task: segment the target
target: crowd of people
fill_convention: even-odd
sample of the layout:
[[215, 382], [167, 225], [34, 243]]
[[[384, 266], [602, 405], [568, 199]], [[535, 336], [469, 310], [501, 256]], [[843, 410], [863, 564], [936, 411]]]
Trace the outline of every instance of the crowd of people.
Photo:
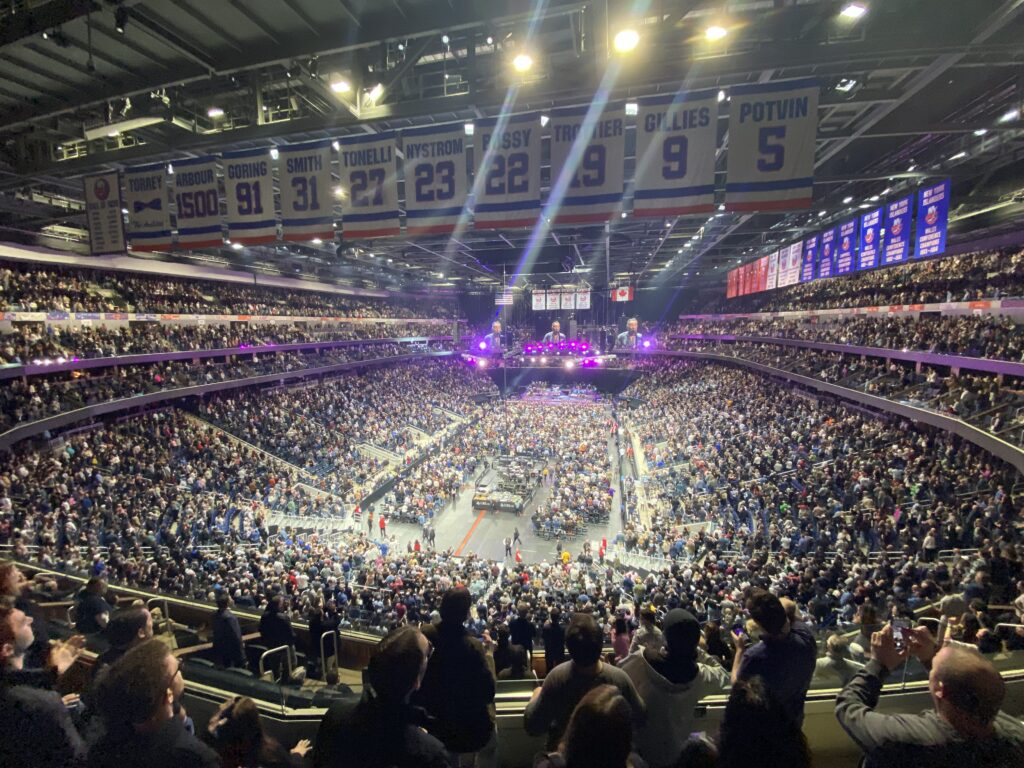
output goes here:
[[23, 365], [131, 355], [171, 352], [245, 348], [301, 343], [444, 336], [450, 335], [450, 328], [439, 324], [412, 321], [396, 323], [362, 321], [349, 323], [321, 324], [272, 324], [188, 325], [151, 322], [109, 327], [34, 323], [18, 323], [9, 333], [0, 332], [0, 365]]
[[361, 318], [457, 318], [457, 303], [433, 298], [398, 297], [385, 299], [353, 296], [314, 290], [303, 291], [267, 286], [253, 286], [230, 282], [184, 278], [32, 263], [6, 262], [0, 264], [0, 311], [127, 312], [193, 314], [274, 315]]

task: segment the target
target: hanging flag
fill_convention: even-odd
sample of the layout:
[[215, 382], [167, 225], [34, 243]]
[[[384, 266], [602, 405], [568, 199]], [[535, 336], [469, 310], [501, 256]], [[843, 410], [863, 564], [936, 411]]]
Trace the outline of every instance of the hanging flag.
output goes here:
[[172, 244], [170, 205], [165, 163], [157, 163], [125, 168], [125, 206], [128, 211], [127, 235], [131, 242], [132, 249], [138, 251], [149, 251], [169, 249]]
[[914, 257], [918, 259], [939, 255], [945, 251], [948, 220], [950, 189], [950, 180], [948, 179], [939, 184], [921, 189], [918, 193], [917, 216], [917, 242]]
[[818, 273], [818, 278], [827, 278], [832, 277], [835, 273], [835, 263], [836, 241], [838, 230], [837, 228], [832, 228], [822, 233], [821, 238], [821, 253], [819, 258]]
[[857, 227], [858, 219], [854, 218], [847, 222], [840, 224], [838, 235], [838, 244], [836, 248], [835, 267], [835, 275], [841, 275], [849, 274], [855, 271], [856, 265], [854, 255], [857, 239]]
[[408, 235], [428, 235], [449, 234], [455, 231], [463, 214], [463, 206], [468, 197], [466, 136], [463, 122], [437, 126], [428, 126], [402, 130], [404, 162], [406, 229]]
[[334, 240], [334, 197], [332, 179], [332, 140], [323, 140], [312, 142], [280, 146], [278, 168], [279, 173], [283, 239], [290, 241], [305, 241], [317, 238], [327, 241]]
[[814, 78], [790, 81], [736, 86], [730, 89], [729, 145], [726, 191], [726, 208], [731, 211], [780, 211], [807, 208], [811, 205], [818, 120], [819, 84]]
[[560, 292], [556, 291], [546, 291], [546, 310], [560, 310]]
[[229, 237], [235, 242], [254, 245], [277, 241], [277, 227], [274, 203], [271, 155], [268, 148], [254, 149], [223, 153], [224, 185], [227, 207], [227, 220]]
[[124, 228], [122, 195], [118, 171], [84, 177], [84, 193], [86, 208], [86, 219], [90, 240], [90, 254], [97, 255], [126, 252], [126, 244]]
[[640, 217], [658, 217], [712, 212], [714, 207], [718, 104], [716, 91], [682, 92], [674, 94], [639, 99], [636, 127], [637, 144], [633, 216]]
[[562, 291], [560, 299], [560, 308], [563, 310], [575, 310], [575, 291]]
[[803, 241], [803, 253], [801, 267], [800, 282], [807, 282], [816, 278], [815, 271], [820, 238], [820, 235], [815, 235]]
[[181, 248], [194, 248], [215, 247], [223, 244], [222, 216], [220, 212], [216, 157], [208, 156], [175, 161], [174, 192], [178, 236], [176, 245]]
[[556, 190], [565, 190], [560, 201], [550, 196], [548, 201], [558, 205], [553, 218], [554, 224], [581, 224], [607, 221], [620, 210], [624, 187], [625, 123], [624, 106], [620, 104], [608, 104], [591, 122], [586, 120], [590, 107], [584, 106], [553, 110], [551, 116], [551, 196], [556, 194]]
[[632, 301], [634, 297], [634, 289], [631, 285], [627, 287], [622, 287], [611, 290], [611, 299], [615, 302], [621, 302]]
[[397, 156], [394, 131], [344, 137], [340, 139], [338, 192], [341, 199], [344, 237], [352, 239], [384, 237], [400, 235], [400, 228], [397, 183]]
[[908, 196], [889, 203], [885, 207], [885, 223], [886, 231], [884, 247], [882, 253], [882, 266], [886, 266], [905, 262], [909, 256], [910, 237], [911, 233], [912, 198]]
[[546, 309], [546, 292], [544, 291], [534, 290], [531, 295], [532, 303], [532, 309], [535, 311], [542, 311]]
[[506, 288], [499, 291], [495, 294], [495, 305], [500, 306], [512, 306], [514, 302], [513, 290], [510, 288]]
[[860, 251], [858, 257], [857, 271], [868, 270], [879, 266], [879, 255], [881, 247], [881, 222], [882, 208], [877, 208], [862, 215], [860, 219]]
[[779, 285], [779, 252], [775, 251], [769, 257], [766, 290], [771, 290], [776, 289]]
[[476, 179], [473, 186], [474, 198], [474, 224], [477, 229], [514, 228], [531, 227], [536, 223], [540, 208], [541, 169], [541, 130], [538, 112], [508, 117], [476, 120], [474, 130], [474, 151], [476, 166]]

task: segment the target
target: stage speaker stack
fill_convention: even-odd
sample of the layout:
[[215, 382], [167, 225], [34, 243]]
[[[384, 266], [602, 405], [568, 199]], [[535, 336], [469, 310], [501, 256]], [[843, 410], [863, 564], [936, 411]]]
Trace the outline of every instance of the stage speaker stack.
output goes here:
[[568, 322], [568, 326], [567, 339], [571, 340], [575, 340], [577, 337], [577, 322], [575, 318], [570, 318]]

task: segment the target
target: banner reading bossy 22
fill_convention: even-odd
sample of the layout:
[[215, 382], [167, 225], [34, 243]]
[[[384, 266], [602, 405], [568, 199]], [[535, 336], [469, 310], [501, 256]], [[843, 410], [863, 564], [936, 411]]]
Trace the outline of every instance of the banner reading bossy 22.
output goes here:
[[726, 208], [732, 211], [762, 211], [802, 209], [811, 205], [818, 118], [819, 83], [814, 78], [789, 81], [738, 86], [730, 89], [728, 173], [726, 188]]
[[538, 112], [502, 118], [479, 120], [475, 123], [475, 153], [476, 177], [473, 188], [475, 200], [474, 215], [476, 229], [532, 227], [536, 222], [540, 207], [541, 131]]

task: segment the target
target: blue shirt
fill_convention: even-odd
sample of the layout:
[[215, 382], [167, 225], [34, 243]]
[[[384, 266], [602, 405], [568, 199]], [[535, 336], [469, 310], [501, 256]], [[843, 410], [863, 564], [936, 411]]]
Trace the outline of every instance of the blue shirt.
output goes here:
[[810, 629], [801, 621], [791, 622], [790, 633], [782, 639], [766, 638], [745, 650], [743, 655], [738, 677], [744, 681], [760, 675], [768, 689], [798, 726], [802, 725], [805, 699], [816, 666], [816, 643]]

